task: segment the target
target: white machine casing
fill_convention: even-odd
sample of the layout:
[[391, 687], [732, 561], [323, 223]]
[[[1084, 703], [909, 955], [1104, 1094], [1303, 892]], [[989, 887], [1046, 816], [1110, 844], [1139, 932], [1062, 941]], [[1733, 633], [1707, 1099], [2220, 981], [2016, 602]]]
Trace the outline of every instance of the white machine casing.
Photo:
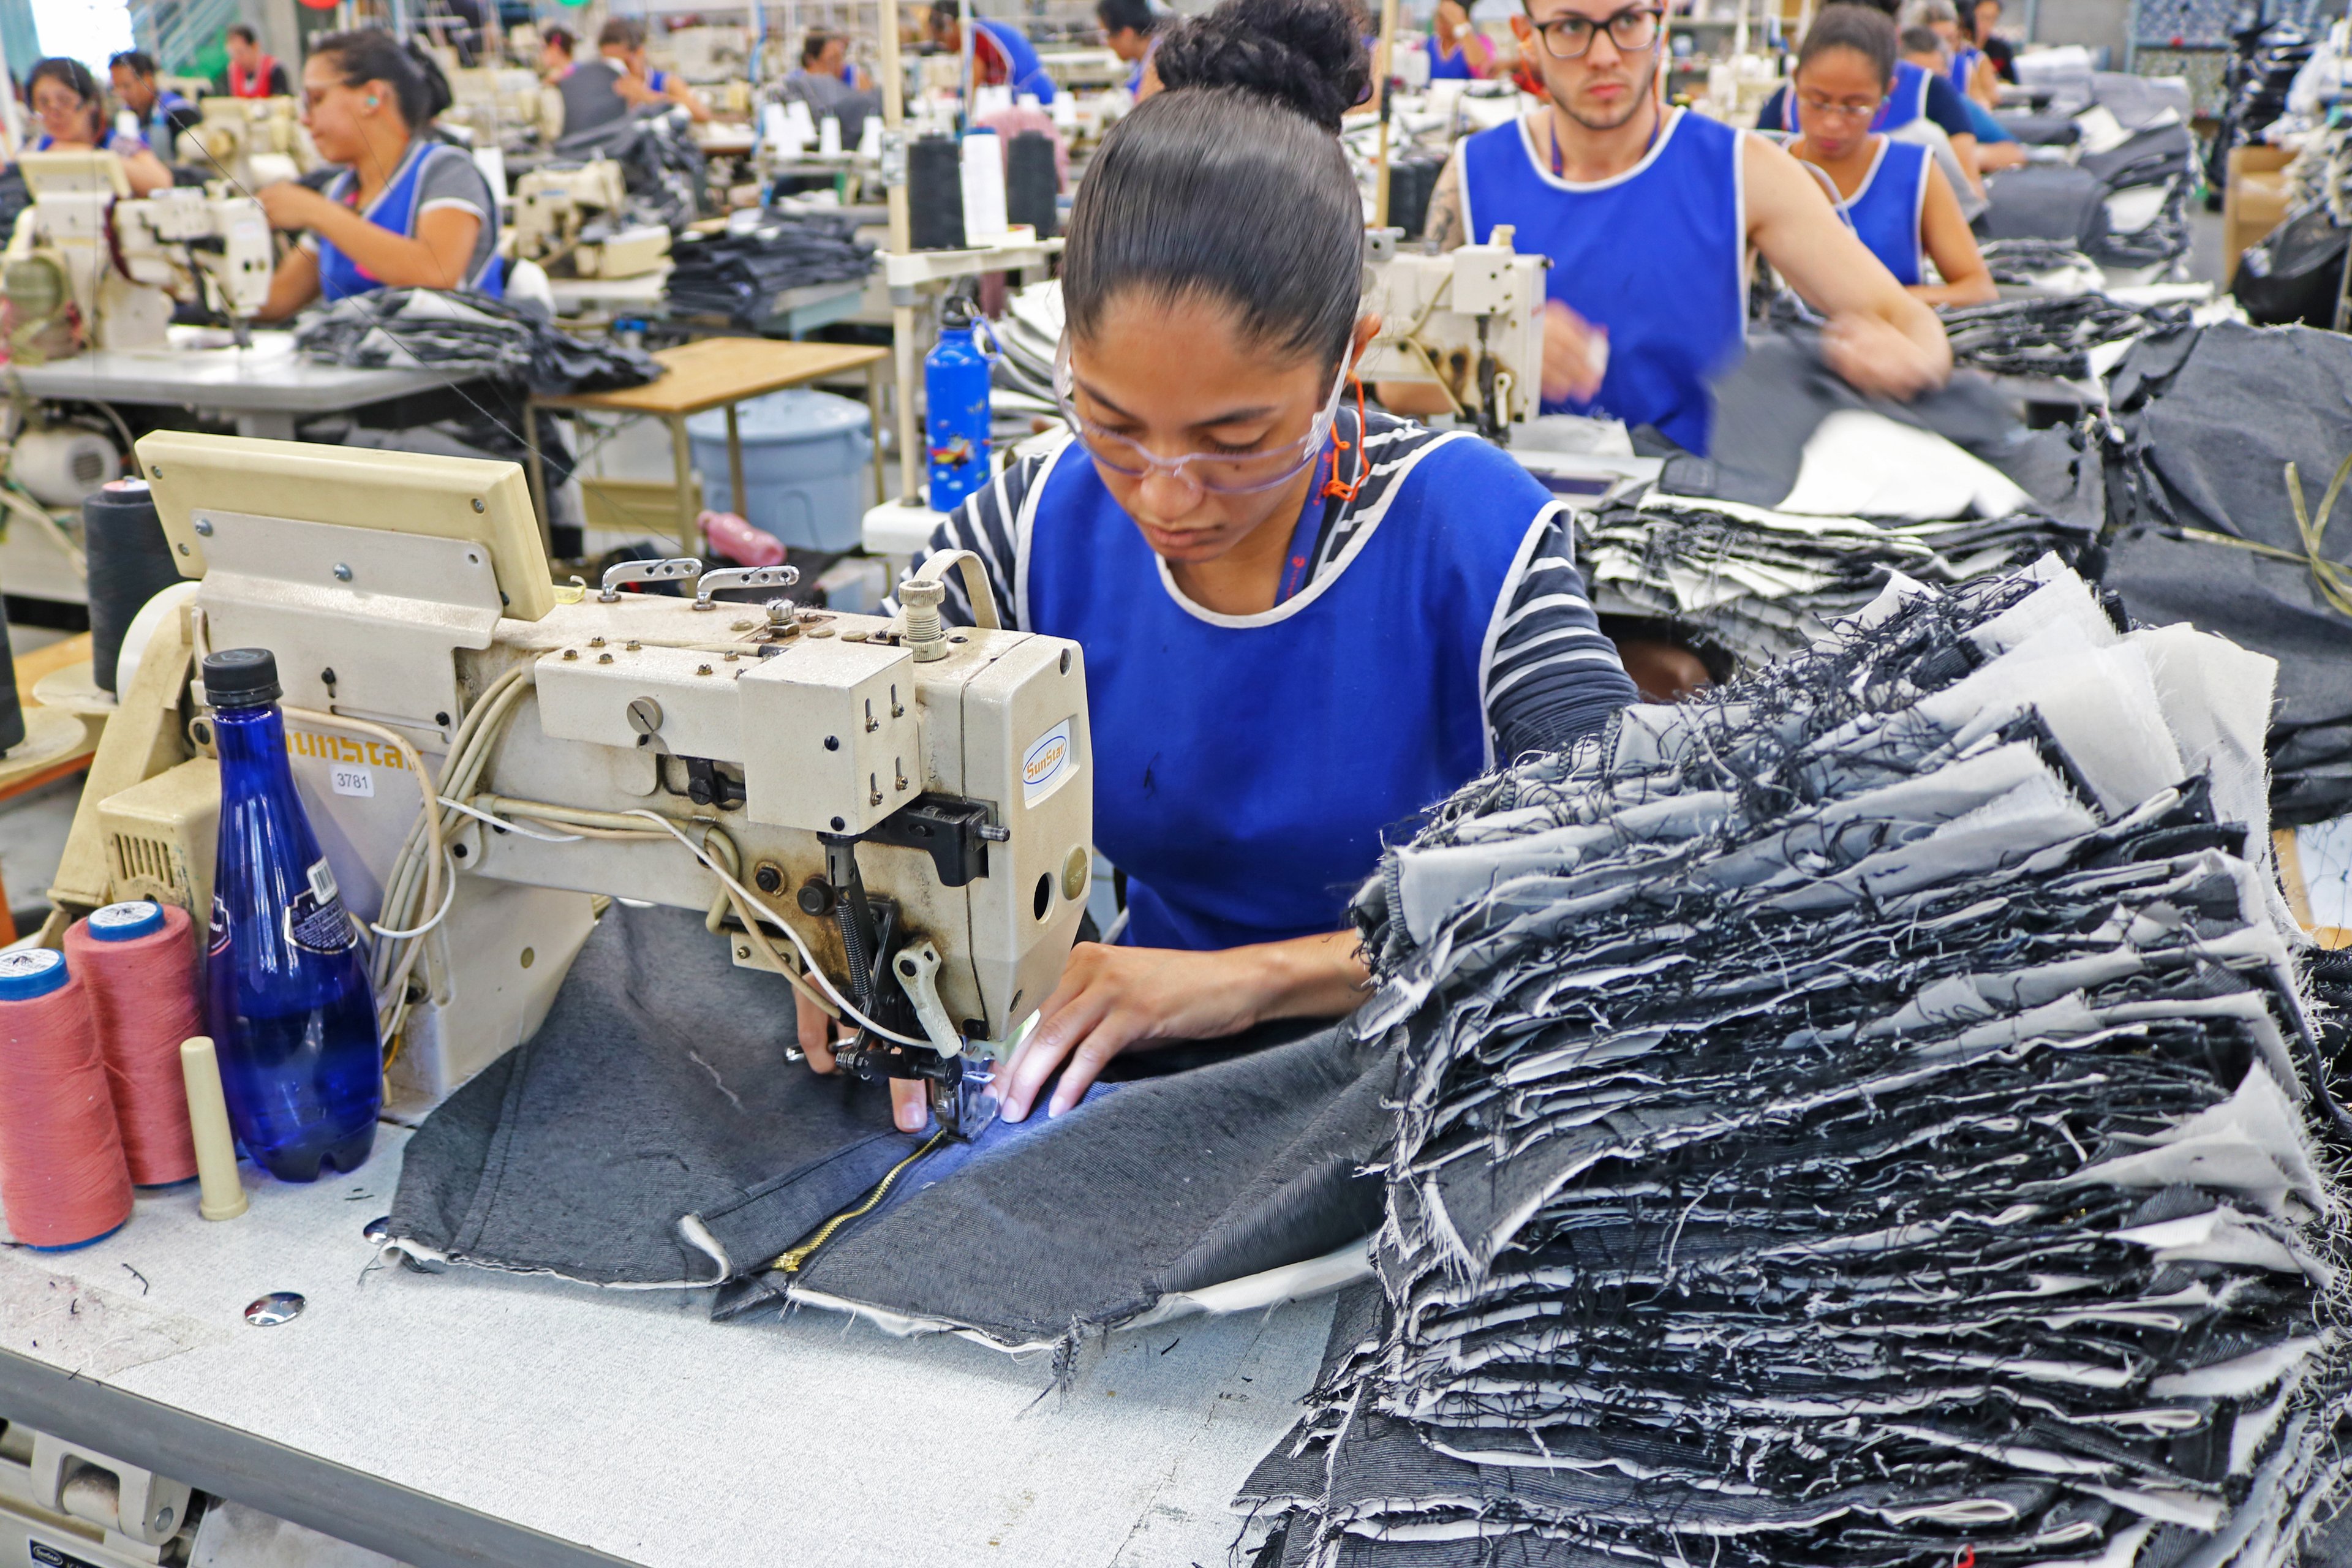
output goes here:
[[[1002, 630], [958, 629], [942, 657], [919, 663], [887, 619], [804, 611], [778, 622], [758, 605], [562, 590], [550, 584], [522, 473], [513, 465], [160, 431], [139, 443], [174, 557], [196, 584], [183, 627], [155, 636], [108, 732], [53, 895], [66, 908], [116, 897], [163, 897], [204, 916], [196, 872], [209, 871], [217, 773], [201, 754], [205, 730], [191, 679], [203, 649], [258, 646], [277, 656], [295, 780], [352, 915], [376, 921], [388, 869], [418, 816], [419, 786], [397, 748], [308, 715], [334, 715], [386, 727], [409, 741], [437, 776], [465, 712], [501, 674], [527, 664], [536, 672], [469, 804], [514, 822], [530, 803], [610, 813], [651, 809], [691, 834], [715, 830], [731, 843], [740, 879], [803, 939], [840, 993], [852, 995], [841, 934], [830, 917], [805, 914], [794, 895], [828, 868], [820, 832], [850, 837], [883, 827], [924, 795], [986, 806], [985, 872], [952, 887], [928, 849], [866, 840], [855, 850], [866, 890], [901, 911], [895, 953], [929, 942], [941, 956], [936, 995], [967, 1043], [1007, 1040], [1056, 984], [1088, 892], [1091, 787], [1083, 658], [1070, 642]], [[552, 842], [463, 819], [447, 846], [457, 878], [447, 913], [428, 939], [393, 1079], [398, 1114], [419, 1114], [536, 1029], [593, 921], [591, 894], [700, 910], [738, 966], [769, 967], [762, 943], [745, 937], [711, 871], [674, 839]], [[741, 791], [723, 807], [694, 804], [681, 788], [695, 770]]]
[[[625, 208], [627, 195], [624, 174], [617, 162], [599, 156], [582, 164], [536, 169], [521, 176], [516, 186], [511, 226], [513, 258], [570, 271], [574, 277], [615, 279], [639, 276], [656, 269], [670, 252], [670, 231], [658, 225], [621, 226], [610, 220]], [[607, 220], [593, 238], [583, 237], [599, 216]]]
[[257, 200], [177, 187], [133, 199], [119, 157], [106, 151], [26, 153], [19, 161], [32, 200], [19, 216], [5, 252], [5, 287], [20, 349], [56, 358], [83, 347], [139, 350], [165, 344], [174, 300], [200, 302], [239, 321], [257, 314], [267, 299], [274, 261], [267, 216]]
[[1368, 280], [1361, 309], [1381, 318], [1381, 328], [1356, 367], [1362, 380], [1436, 384], [1445, 388], [1462, 415], [1500, 437], [1536, 416], [1540, 410], [1546, 256], [1514, 251], [1512, 227], [1496, 225], [1488, 241], [1433, 255], [1404, 251], [1395, 230], [1370, 231]]
[[181, 132], [176, 140], [177, 161], [202, 168], [208, 177], [226, 181], [234, 193], [248, 195], [268, 184], [293, 180], [318, 168], [321, 162], [299, 117], [298, 101], [293, 96], [255, 99], [214, 94], [198, 100], [199, 121]]

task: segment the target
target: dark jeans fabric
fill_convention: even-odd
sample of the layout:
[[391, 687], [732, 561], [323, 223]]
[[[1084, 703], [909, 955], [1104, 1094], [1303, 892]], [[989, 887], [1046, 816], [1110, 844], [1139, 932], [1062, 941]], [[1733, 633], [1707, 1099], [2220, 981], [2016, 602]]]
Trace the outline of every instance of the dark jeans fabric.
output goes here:
[[[2331, 1348], [2346, 1320], [2334, 1228], [2347, 1199], [2322, 1133], [2339, 1133], [2299, 974], [2261, 881], [2267, 823], [2221, 818], [2218, 799], [2261, 807], [2251, 731], [2217, 722], [2244, 655], [2178, 632], [2124, 638], [2071, 573], [1888, 597], [1837, 636], [1697, 702], [1630, 710], [1608, 741], [1568, 757], [1533, 757], [1464, 790], [1361, 895], [1358, 904], [1381, 989], [1361, 1023], [1400, 1040], [1397, 1128], [1377, 1249], [1381, 1300], [1345, 1302], [1304, 1418], [1244, 1488], [1240, 1504], [1276, 1525], [1280, 1563], [1942, 1568], [1962, 1562], [2178, 1568], [2317, 1565], [2352, 1474], [2352, 1371]], [[2163, 754], [2143, 768], [2114, 749], [2137, 729]]]
[[[2325, 820], [2352, 809], [2352, 616], [2326, 602], [2307, 560], [2287, 488], [2286, 468], [2294, 464], [2312, 518], [2338, 466], [2352, 453], [2352, 339], [2305, 327], [2263, 329], [2225, 323], [2141, 340], [2115, 371], [2110, 395], [2126, 439], [2109, 458], [2106, 493], [2114, 542], [2104, 582], [2140, 620], [2157, 624], [2185, 621], [2280, 660], [2279, 687], [2271, 738], [2273, 817], [2283, 825]], [[2341, 561], [2352, 525], [2340, 500], [2321, 553]], [[2288, 557], [2254, 552], [2201, 535], [2249, 542]]]
[[590, 935], [538, 1034], [493, 1063], [429, 1117], [407, 1145], [392, 1230], [457, 1262], [562, 1275], [599, 1284], [717, 1283], [718, 1263], [682, 1239], [681, 1215], [738, 1207], [763, 1194], [786, 1233], [776, 1250], [856, 1199], [920, 1141], [892, 1130], [887, 1089], [845, 1077], [820, 1079], [785, 1055], [796, 1043], [793, 992], [778, 976], [733, 967], [724, 944], [691, 912], [613, 905]]
[[[444, 1103], [411, 1140], [392, 1217], [394, 1237], [450, 1261], [617, 1285], [720, 1284], [721, 1264], [680, 1231], [691, 1215], [726, 1258], [722, 1318], [782, 1306], [787, 1278], [766, 1266], [828, 1219], [853, 1205], [925, 1141], [892, 1129], [886, 1088], [814, 1074], [784, 1055], [793, 1040], [793, 994], [777, 976], [734, 967], [697, 915], [614, 905], [590, 937], [541, 1029]], [[1139, 1316], [1163, 1297], [1319, 1257], [1366, 1235], [1380, 1217], [1380, 1184], [1361, 1171], [1387, 1137], [1393, 1052], [1359, 1043], [1344, 1026], [1271, 1026], [1251, 1037], [1134, 1057], [1127, 1081], [1101, 1087], [1064, 1118], [992, 1126], [975, 1144], [948, 1144], [906, 1172], [886, 1202], [814, 1254], [797, 1282], [836, 1300], [985, 1331], [1008, 1342], [1030, 1342]]]

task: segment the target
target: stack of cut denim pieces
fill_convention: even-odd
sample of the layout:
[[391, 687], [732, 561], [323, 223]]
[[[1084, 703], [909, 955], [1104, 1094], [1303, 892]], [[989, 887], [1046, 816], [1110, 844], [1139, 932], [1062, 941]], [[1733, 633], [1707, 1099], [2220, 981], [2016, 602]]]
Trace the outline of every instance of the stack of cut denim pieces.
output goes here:
[[2183, 626], [2124, 633], [2070, 570], [2050, 562], [1948, 592], [1898, 583], [1832, 637], [1697, 704], [1630, 709], [1615, 732], [1570, 756], [1536, 756], [1465, 788], [1366, 888], [1358, 909], [1381, 987], [1359, 1026], [1404, 1043], [1375, 1298], [1347, 1302], [1306, 1417], [1249, 1479], [1241, 1504], [1279, 1532], [1259, 1561], [1319, 1568], [2091, 1565], [2100, 1568], [2316, 1568], [2352, 1463], [2336, 1246], [2346, 1197], [2319, 1142], [2341, 1119], [2313, 1071], [2313, 1031], [2269, 868], [2260, 752], [2273, 661]]
[[1956, 363], [1997, 374], [2047, 377], [2081, 381], [2111, 370], [2131, 342], [2151, 331], [2187, 324], [2190, 313], [2189, 305], [2138, 307], [2094, 292], [2067, 297], [2008, 300], [1980, 306], [1950, 308], [1940, 311]]
[[792, 289], [865, 279], [871, 269], [875, 247], [856, 237], [856, 221], [847, 215], [770, 209], [757, 223], [710, 236], [687, 235], [673, 247], [673, 267], [667, 286], [672, 310], [682, 315], [719, 315], [744, 326], [756, 326], [778, 312], [778, 295]]
[[2094, 530], [2027, 510], [1995, 518], [1916, 523], [1880, 522], [1856, 518], [1813, 517], [1657, 493], [1636, 504], [1612, 503], [1577, 518], [1579, 559], [1592, 602], [1601, 614], [1666, 624], [1730, 668], [1756, 664], [1802, 649], [1824, 633], [1830, 622], [1863, 607], [1895, 572], [1931, 584], [1948, 585], [2021, 566], [2053, 550], [2071, 558], [2090, 543]]

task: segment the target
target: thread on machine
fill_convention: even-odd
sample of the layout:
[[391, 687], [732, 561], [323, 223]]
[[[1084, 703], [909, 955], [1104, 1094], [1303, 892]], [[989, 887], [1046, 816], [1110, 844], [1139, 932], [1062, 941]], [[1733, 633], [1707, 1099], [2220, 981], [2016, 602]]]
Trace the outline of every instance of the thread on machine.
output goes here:
[[186, 910], [172, 905], [136, 901], [107, 906], [69, 928], [63, 942], [68, 964], [89, 989], [90, 1013], [109, 1081], [130, 1174], [135, 1185], [179, 1183], [197, 1174], [197, 1163], [179, 1053], [182, 1041], [205, 1032], [204, 1014], [196, 985], [193, 923]]
[[132, 1206], [131, 1184], [106, 1072], [92, 1024], [88, 991], [59, 952], [36, 949], [0, 954], [0, 1208], [15, 1240], [36, 1248], [73, 1247], [105, 1237], [127, 1220]]

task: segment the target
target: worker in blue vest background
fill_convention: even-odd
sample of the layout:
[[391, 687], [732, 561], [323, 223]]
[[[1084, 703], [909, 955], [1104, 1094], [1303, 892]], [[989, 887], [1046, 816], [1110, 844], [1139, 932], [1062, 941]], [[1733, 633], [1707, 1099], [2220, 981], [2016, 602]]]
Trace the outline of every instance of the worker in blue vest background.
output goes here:
[[110, 60], [110, 75], [117, 100], [139, 119], [141, 138], [158, 157], [169, 162], [178, 134], [197, 122], [201, 116], [197, 106], [179, 92], [160, 83], [156, 61], [143, 51], [132, 50], [114, 54]]
[[[1583, 595], [1563, 504], [1493, 445], [1365, 411], [1351, 370], [1378, 324], [1360, 312], [1366, 239], [1357, 185], [1337, 132], [1370, 79], [1351, 0], [1230, 0], [1171, 27], [1155, 58], [1163, 87], [1108, 132], [1077, 191], [1064, 257], [1065, 331], [1054, 379], [1069, 436], [1008, 466], [951, 514], [931, 542], [978, 555], [996, 619], [1014, 629], [1076, 639], [1083, 647], [1096, 844], [1126, 875], [1128, 923], [1112, 942], [1079, 943], [1004, 1081], [1004, 1116], [1066, 1110], [1115, 1056], [1173, 1042], [1229, 1037], [1266, 1020], [1342, 1016], [1369, 994], [1347, 905], [1379, 864], [1383, 838], [1484, 771], [1527, 751], [1562, 749], [1602, 728], [1633, 691]], [[800, 1039], [822, 1071], [832, 1067], [820, 1017], [803, 1016]], [[920, 1096], [904, 1092], [901, 1128], [920, 1128]], [[968, 625], [974, 608], [957, 584], [949, 617]]]
[[314, 40], [301, 74], [305, 121], [320, 157], [344, 167], [322, 193], [293, 181], [267, 185], [256, 194], [274, 227], [302, 232], [302, 240], [278, 268], [261, 319], [280, 320], [317, 299], [333, 301], [383, 287], [470, 289], [496, 296], [503, 293], [498, 243], [498, 205], [486, 180], [465, 150], [419, 132], [450, 100], [449, 89], [435, 66], [381, 30], [362, 28]]
[[173, 184], [172, 174], [139, 137], [126, 134], [108, 122], [104, 93], [92, 73], [79, 60], [52, 56], [37, 61], [26, 75], [25, 99], [41, 130], [27, 144], [26, 151], [37, 153], [95, 150], [116, 153], [133, 195], [145, 196]]
[[[1042, 105], [1054, 101], [1055, 89], [1031, 43], [1018, 29], [1006, 23], [974, 16], [974, 80], [980, 84], [1010, 87], [1017, 100], [1022, 93], [1033, 94]], [[960, 54], [963, 44], [957, 0], [934, 0], [928, 16], [928, 33], [932, 45], [942, 53]]]
[[[1911, 297], [1840, 218], [1817, 180], [1770, 141], [1663, 103], [1659, 87], [1664, 11], [1654, 0], [1528, 0], [1528, 13], [1512, 19], [1523, 53], [1539, 66], [1549, 100], [1544, 110], [1462, 141], [1433, 194], [1428, 231], [1443, 248], [1487, 240], [1496, 226], [1513, 226], [1517, 249], [1549, 256], [1542, 395], [1545, 411], [1608, 416], [1633, 426], [1650, 425], [1688, 451], [1706, 452], [1714, 416], [1708, 382], [1743, 353], [1750, 248], [1825, 318], [1824, 360], [1860, 390], [1906, 398], [1947, 380], [1951, 351], [1933, 310]], [[1434, 387], [1382, 387], [1389, 406], [1434, 412]]]
[[[1979, 202], [1984, 195], [1979, 151], [1979, 132], [1964, 94], [1951, 84], [1941, 65], [1925, 67], [1908, 60], [1899, 63], [1896, 77], [1870, 130], [1874, 133], [1893, 132], [1923, 119], [1936, 126], [1949, 142], [1963, 179]], [[1789, 106], [1786, 82], [1775, 88], [1759, 110], [1755, 128], [1769, 132], [1794, 133], [1797, 128]], [[1881, 11], [1892, 19], [1895, 13], [1895, 0], [1856, 0]]]
[[[1927, 148], [1867, 130], [1894, 79], [1898, 39], [1893, 21], [1870, 5], [1832, 5], [1819, 12], [1803, 38], [1790, 79], [1801, 134], [1787, 145], [1793, 157], [1820, 172], [1841, 216], [1901, 284], [1929, 304], [1964, 306], [1991, 302], [1999, 295], [1950, 184]], [[1930, 260], [1939, 281], [1927, 281]]]
[[1139, 100], [1146, 95], [1145, 85], [1160, 35], [1160, 19], [1150, 0], [1097, 0], [1096, 14], [1108, 46], [1130, 69], [1125, 84], [1129, 92]]

